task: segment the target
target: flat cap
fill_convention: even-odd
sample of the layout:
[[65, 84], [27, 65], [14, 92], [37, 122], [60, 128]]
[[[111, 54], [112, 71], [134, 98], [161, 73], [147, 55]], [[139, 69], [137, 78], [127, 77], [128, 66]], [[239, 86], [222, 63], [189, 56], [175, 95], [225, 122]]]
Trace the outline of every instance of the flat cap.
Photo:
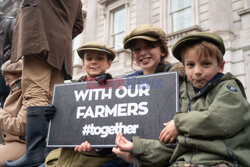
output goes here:
[[110, 57], [112, 61], [114, 59], [116, 55], [114, 50], [112, 48], [105, 44], [100, 42], [94, 41], [93, 42], [89, 42], [84, 44], [77, 49], [78, 54], [81, 59], [83, 59], [84, 55], [84, 51], [89, 50], [97, 51], [101, 51], [107, 53]]
[[9, 59], [8, 61], [7, 61], [3, 64], [1, 68], [2, 72], [15, 73], [22, 73], [22, 69], [23, 65], [22, 60], [20, 60], [14, 63], [11, 63]]
[[160, 28], [156, 27], [152, 25], [144, 24], [136, 26], [130, 33], [129, 33], [124, 37], [123, 41], [124, 47], [124, 49], [126, 49], [130, 48], [131, 41], [138, 39], [141, 39], [153, 42], [160, 41], [161, 41], [167, 44], [167, 36], [165, 32]]
[[177, 58], [180, 62], [181, 60], [181, 54], [180, 56], [181, 47], [182, 47], [187, 44], [189, 44], [196, 41], [206, 41], [215, 45], [218, 47], [222, 54], [223, 56], [225, 53], [225, 48], [223, 40], [220, 36], [214, 33], [208, 32], [194, 32], [196, 33], [191, 33], [183, 36], [178, 40], [176, 42], [173, 46], [172, 48], [172, 52], [175, 58]]

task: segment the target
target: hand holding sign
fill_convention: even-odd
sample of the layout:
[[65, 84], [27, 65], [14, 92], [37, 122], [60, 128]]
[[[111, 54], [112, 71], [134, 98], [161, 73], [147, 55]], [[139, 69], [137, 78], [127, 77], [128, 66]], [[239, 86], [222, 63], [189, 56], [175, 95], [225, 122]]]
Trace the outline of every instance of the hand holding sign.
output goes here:
[[135, 163], [134, 162], [134, 159], [132, 155], [131, 154], [131, 153], [133, 149], [133, 143], [129, 141], [120, 133], [118, 133], [115, 140], [115, 145], [116, 143], [117, 147], [113, 147], [112, 151], [117, 155], [117, 157], [124, 159], [125, 161], [131, 164]]
[[111, 147], [115, 146], [115, 137], [120, 131], [129, 140], [135, 135], [150, 139], [157, 139], [163, 127], [163, 123], [170, 121], [178, 110], [178, 76], [177, 72], [171, 72], [169, 73], [162, 73], [151, 75], [138, 76], [124, 79], [120, 79], [108, 80], [106, 85], [100, 85], [96, 82], [84, 82], [69, 84], [60, 84], [55, 86], [53, 97], [53, 105], [56, 107], [57, 111], [49, 127], [48, 142], [48, 147], [74, 147], [81, 144], [83, 140], [91, 142], [91, 147]]

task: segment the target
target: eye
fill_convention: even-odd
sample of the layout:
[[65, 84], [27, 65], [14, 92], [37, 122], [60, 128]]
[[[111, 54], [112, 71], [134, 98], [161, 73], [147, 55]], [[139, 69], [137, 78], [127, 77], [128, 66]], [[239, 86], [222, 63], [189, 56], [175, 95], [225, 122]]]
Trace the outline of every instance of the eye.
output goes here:
[[134, 49], [133, 47], [133, 52], [135, 53], [139, 53], [141, 49], [139, 47], [135, 47]]
[[211, 62], [205, 62], [201, 64], [204, 66], [210, 66], [211, 64]]
[[94, 59], [91, 57], [86, 57], [86, 61], [92, 61]]
[[97, 60], [104, 60], [104, 57], [103, 56], [99, 56], [98, 58], [97, 56]]
[[194, 63], [186, 63], [185, 66], [189, 68], [190, 68], [194, 67]]

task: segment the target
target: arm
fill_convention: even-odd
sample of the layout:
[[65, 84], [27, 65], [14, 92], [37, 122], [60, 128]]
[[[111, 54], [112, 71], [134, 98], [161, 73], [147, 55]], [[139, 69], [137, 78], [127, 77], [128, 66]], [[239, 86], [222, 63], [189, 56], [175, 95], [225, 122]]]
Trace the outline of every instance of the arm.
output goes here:
[[[184, 134], [188, 136], [195, 137], [201, 137], [205, 138], [212, 137], [228, 137], [232, 136], [242, 129], [247, 123], [247, 115], [249, 115], [250, 109], [249, 103], [247, 101], [243, 96], [238, 86], [235, 81], [228, 81], [220, 87], [217, 91], [213, 101], [208, 107], [201, 111], [196, 110], [186, 113], [177, 113], [174, 119], [176, 128], [179, 134]], [[236, 92], [232, 91], [227, 88], [227, 85], [231, 85], [238, 90]]]
[[26, 132], [26, 107], [23, 105], [20, 110], [16, 116], [11, 115], [10, 113], [5, 110], [1, 108], [0, 115], [0, 128], [5, 131], [7, 131], [15, 135], [21, 136], [25, 136]]
[[169, 161], [172, 155], [175, 148], [167, 144], [161, 143], [160, 141], [156, 140], [146, 139], [142, 139], [138, 137], [133, 137], [134, 148], [133, 149], [134, 156], [139, 167], [140, 166], [151, 166], [164, 167], [169, 165]]
[[[163, 166], [167, 166], [173, 152], [174, 148], [167, 147], [167, 145], [165, 145], [157, 140], [143, 139], [138, 138], [140, 137], [133, 137], [133, 143], [129, 141], [124, 137], [123, 138], [122, 134], [118, 134], [116, 137], [116, 143], [117, 147], [113, 148], [113, 152], [117, 154], [120, 158], [122, 158], [126, 161], [132, 163], [137, 162], [135, 163], [139, 166], [155, 166], [159, 167]], [[131, 157], [131, 152], [135, 153], [134, 154], [135, 160]]]

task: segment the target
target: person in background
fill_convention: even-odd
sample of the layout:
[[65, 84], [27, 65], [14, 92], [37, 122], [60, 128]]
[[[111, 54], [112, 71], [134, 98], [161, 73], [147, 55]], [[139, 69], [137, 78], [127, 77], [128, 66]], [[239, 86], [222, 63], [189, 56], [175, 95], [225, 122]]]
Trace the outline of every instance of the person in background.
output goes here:
[[[250, 105], [247, 100], [243, 85], [235, 76], [230, 73], [223, 74], [224, 64], [223, 56], [225, 52], [223, 39], [215, 33], [203, 32], [198, 32], [185, 35], [178, 40], [173, 46], [172, 50], [174, 55], [178, 60], [183, 62], [185, 68], [185, 72], [187, 76], [180, 88], [180, 107], [179, 111], [175, 116], [171, 127], [164, 128], [161, 133], [159, 139], [164, 143], [168, 142], [169, 136], [178, 134], [177, 141], [177, 145], [172, 155], [167, 150], [163, 144], [155, 143], [149, 143], [145, 144], [128, 141], [122, 134], [117, 135], [116, 143], [121, 150], [134, 153], [138, 167], [143, 165], [150, 166], [193, 167], [222, 167], [249, 166], [250, 162], [249, 156], [250, 154]], [[158, 157], [152, 160], [151, 157]]]
[[[179, 84], [184, 80], [184, 69], [182, 63], [171, 64], [171, 63], [165, 60], [169, 55], [167, 43], [167, 35], [162, 29], [152, 25], [139, 25], [124, 37], [123, 43], [125, 49], [130, 49], [132, 54], [131, 53], [132, 64], [134, 60], [138, 66], [142, 69], [139, 71], [137, 71], [129, 75], [125, 76], [126, 77], [141, 75], [153, 74], [162, 72], [166, 72], [177, 71], [179, 75]], [[119, 157], [124, 159], [131, 164], [134, 164], [134, 159], [132, 155], [128, 152], [124, 151], [118, 147], [114, 147], [113, 152]], [[161, 143], [157, 140], [153, 140], [134, 138], [133, 140], [134, 142], [157, 143]], [[168, 151], [172, 153], [174, 145], [168, 147]], [[174, 141], [177, 136], [172, 137], [171, 141]], [[158, 157], [152, 157], [152, 160], [154, 160]]]
[[48, 124], [44, 118], [44, 110], [47, 104], [51, 104], [51, 101], [54, 84], [63, 83], [65, 79], [71, 78], [72, 74], [72, 39], [82, 32], [83, 28], [82, 5], [81, 0], [76, 0], [72, 1], [66, 0], [31, 0], [22, 0], [21, 5], [14, 29], [13, 34], [13, 39], [11, 53], [11, 62], [15, 62], [22, 57], [23, 61], [22, 89], [23, 93], [24, 103], [27, 107], [26, 146], [26, 153], [22, 157], [15, 161], [7, 161], [5, 164], [6, 167], [38, 166], [44, 162], [45, 158], [45, 140], [47, 136], [47, 128]]
[[4, 138], [4, 143], [0, 144], [0, 167], [4, 166], [5, 161], [10, 160], [15, 160], [22, 156], [25, 152], [25, 148], [26, 144], [25, 140], [26, 130], [26, 109], [23, 103], [23, 96], [21, 86], [22, 66], [22, 62], [20, 59], [18, 62], [11, 64], [9, 59], [2, 66], [2, 74], [6, 81], [6, 85], [10, 87], [10, 93], [7, 98], [3, 108], [0, 108], [0, 128], [1, 132], [0, 135]]
[[0, 106], [3, 107], [5, 100], [7, 97], [9, 93], [9, 87], [6, 86], [5, 81], [1, 73], [1, 67], [3, 63], [10, 59], [11, 46], [12, 42], [12, 34], [15, 22], [15, 18], [7, 16], [6, 16], [2, 13], [0, 13]]
[[[129, 165], [123, 161], [115, 156], [112, 152], [112, 148], [102, 148], [96, 149], [92, 148], [88, 141], [85, 141], [80, 145], [74, 148], [76, 149], [70, 148], [60, 148], [51, 152], [46, 159], [45, 165], [46, 167], [61, 166], [74, 166], [95, 167], [110, 167], [115, 166], [126, 167]], [[95, 41], [89, 42], [84, 44], [78, 48], [78, 54], [82, 60], [83, 66], [84, 71], [85, 70], [86, 74], [80, 78], [77, 82], [93, 81], [97, 81], [101, 84], [105, 84], [107, 79], [112, 79], [112, 76], [105, 71], [109, 69], [115, 57], [115, 53], [112, 48], [100, 42]], [[49, 120], [53, 118], [55, 112], [55, 108], [54, 110], [46, 110], [45, 117]]]

